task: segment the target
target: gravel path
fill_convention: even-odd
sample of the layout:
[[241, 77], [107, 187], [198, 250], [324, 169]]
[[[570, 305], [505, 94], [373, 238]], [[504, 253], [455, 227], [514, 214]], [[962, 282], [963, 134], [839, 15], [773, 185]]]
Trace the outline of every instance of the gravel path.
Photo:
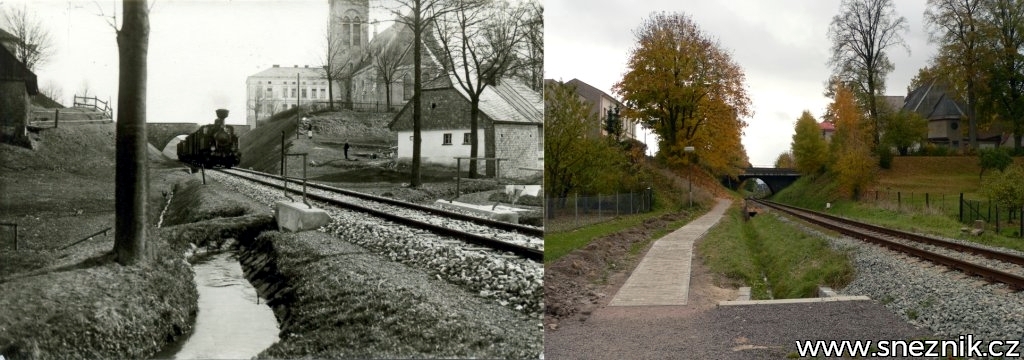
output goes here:
[[547, 331], [545, 339], [545, 354], [547, 359], [589, 358], [594, 359], [723, 359], [784, 358], [796, 351], [795, 340], [842, 339], [850, 340], [911, 339], [927, 336], [927, 332], [913, 328], [873, 301], [851, 301], [796, 304], [730, 306], [696, 309], [683, 306], [646, 307], [612, 311], [598, 310], [585, 323], [566, 324], [557, 331]]

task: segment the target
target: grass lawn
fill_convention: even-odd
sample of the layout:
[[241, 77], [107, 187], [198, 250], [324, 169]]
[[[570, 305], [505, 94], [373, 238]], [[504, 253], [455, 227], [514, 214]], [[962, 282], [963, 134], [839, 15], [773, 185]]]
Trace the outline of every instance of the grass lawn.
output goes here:
[[[951, 156], [947, 157], [896, 157], [890, 170], [879, 170], [875, 186], [864, 194], [859, 201], [841, 199], [836, 195], [836, 188], [832, 178], [828, 175], [806, 176], [774, 196], [773, 200], [814, 210], [823, 210], [826, 202], [833, 203], [829, 213], [873, 224], [908, 231], [966, 240], [983, 244], [1020, 250], [1024, 251], [1024, 239], [1015, 236], [1019, 233], [1019, 219], [1007, 225], [1005, 211], [1001, 217], [1002, 227], [1000, 234], [995, 234], [995, 227], [990, 222], [985, 233], [977, 237], [964, 234], [959, 230], [967, 225], [959, 222], [958, 194], [963, 193], [965, 200], [980, 201], [980, 212], [986, 216], [988, 212], [987, 199], [981, 193], [982, 182], [979, 178], [978, 158], [973, 156]], [[1024, 158], [1016, 157], [1015, 162], [1024, 164]]]
[[816, 296], [818, 285], [841, 287], [853, 279], [853, 268], [847, 255], [831, 249], [826, 240], [810, 236], [771, 215], [757, 216], [745, 222], [739, 205], [735, 205], [726, 214], [718, 225], [712, 229], [698, 245], [698, 251], [712, 270], [749, 285], [752, 299], [776, 299], [810, 297]]

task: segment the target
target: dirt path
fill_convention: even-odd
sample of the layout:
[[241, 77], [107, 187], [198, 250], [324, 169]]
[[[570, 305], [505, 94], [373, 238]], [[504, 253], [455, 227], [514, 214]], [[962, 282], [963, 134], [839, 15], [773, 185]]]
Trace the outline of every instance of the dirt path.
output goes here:
[[[684, 213], [674, 213], [646, 220], [642, 225], [593, 240], [590, 244], [569, 254], [545, 267], [545, 304], [546, 308], [545, 325], [549, 331], [558, 329], [565, 323], [584, 321], [597, 310], [608, 311], [607, 304], [625, 281], [653, 243], [647, 243], [639, 254], [633, 256], [628, 252], [633, 245], [643, 243], [649, 239], [654, 232], [688, 215]], [[699, 257], [695, 255], [692, 264], [690, 298], [691, 310], [714, 304], [719, 300], [728, 300], [735, 296], [735, 291], [715, 285], [723, 282], [715, 279], [705, 268]]]

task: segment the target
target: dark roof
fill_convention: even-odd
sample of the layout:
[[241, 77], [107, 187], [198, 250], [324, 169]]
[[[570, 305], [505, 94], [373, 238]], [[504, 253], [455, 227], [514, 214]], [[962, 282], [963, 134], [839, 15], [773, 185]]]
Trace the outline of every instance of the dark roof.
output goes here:
[[37, 76], [32, 72], [8, 50], [4, 47], [0, 45], [0, 80], [12, 80], [25, 82], [27, 91], [30, 95], [34, 95], [38, 93]]
[[[479, 107], [482, 114], [486, 116], [494, 122], [522, 124], [532, 124], [543, 125], [543, 114], [544, 104], [542, 94], [513, 79], [503, 79], [496, 85], [487, 86], [481, 94]], [[393, 118], [388, 127], [393, 130], [404, 129], [407, 124], [398, 124], [405, 112], [410, 111], [414, 101], [408, 101], [400, 112]], [[468, 103], [470, 98], [461, 87], [456, 85], [445, 88], [425, 89], [423, 91], [455, 91]], [[468, 116], [465, 121], [469, 121]]]
[[935, 79], [933, 79], [909, 93], [902, 109], [916, 112], [924, 117], [928, 120], [955, 119], [959, 119], [966, 116], [962, 106], [952, 95], [945, 84]]
[[0, 29], [0, 41], [7, 40], [17, 40], [17, 37], [1, 28]]
[[[386, 47], [390, 51], [402, 51], [409, 47], [413, 40], [414, 35], [409, 27], [405, 23], [395, 22], [382, 32], [375, 35], [368, 45], [368, 48], [375, 53], [379, 51], [382, 47]], [[413, 65], [413, 60], [412, 51], [410, 48], [402, 61], [400, 65]]]
[[623, 107], [622, 103], [617, 99], [601, 90], [594, 87], [576, 78], [575, 78], [565, 83], [568, 85], [575, 86], [577, 93], [591, 100], [604, 96], [609, 98], [613, 100], [618, 106]]

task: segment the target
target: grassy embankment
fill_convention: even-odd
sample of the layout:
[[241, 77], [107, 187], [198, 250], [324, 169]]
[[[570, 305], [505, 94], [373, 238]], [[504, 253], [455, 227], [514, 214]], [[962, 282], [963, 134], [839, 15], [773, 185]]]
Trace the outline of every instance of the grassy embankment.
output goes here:
[[312, 231], [299, 233], [268, 233], [258, 239], [256, 246], [272, 247], [276, 253], [276, 266], [281, 275], [294, 290], [287, 317], [282, 323], [281, 340], [260, 354], [259, 358], [438, 358], [524, 358], [535, 357], [542, 352], [542, 331], [536, 327], [536, 322], [488, 300], [479, 298], [451, 284], [437, 280], [429, 273], [414, 270], [327, 234]]
[[[966, 240], [989, 245], [1024, 250], [1024, 241], [1014, 236], [1020, 223], [1007, 224], [1004, 216], [1001, 234], [994, 234], [995, 227], [990, 225], [983, 235], [975, 237], [963, 233], [959, 230], [967, 225], [960, 223], [958, 205], [959, 193], [964, 193], [965, 199], [988, 201], [981, 192], [983, 180], [979, 180], [978, 157], [896, 157], [890, 170], [879, 170], [874, 187], [863, 194], [860, 201], [845, 200], [838, 197], [834, 179], [828, 175], [806, 176], [777, 194], [772, 199], [780, 202], [822, 211], [826, 202], [832, 202], [830, 213], [874, 224], [904, 230]], [[1019, 164], [1024, 163], [1024, 158], [1019, 157], [1014, 160]], [[924, 203], [927, 192], [930, 207]], [[983, 202], [982, 213], [987, 210]], [[874, 199], [877, 190], [879, 200]]]
[[701, 179], [694, 179], [694, 208], [690, 211], [682, 210], [687, 193], [687, 189], [679, 177], [672, 177], [652, 167], [646, 169], [652, 173], [654, 198], [653, 212], [622, 216], [603, 222], [563, 231], [553, 230], [549, 227], [545, 234], [545, 263], [551, 263], [572, 251], [586, 246], [591, 240], [623, 230], [639, 226], [648, 220], [679, 212], [680, 217], [654, 232], [649, 241], [636, 244], [630, 249], [634, 254], [654, 240], [684, 225], [708, 211], [714, 204], [714, 195], [703, 189], [714, 188], [720, 192], [724, 192], [714, 178], [702, 172]]
[[[122, 266], [112, 260], [113, 234], [99, 235], [67, 248], [63, 248], [99, 230], [113, 226], [114, 125], [104, 124], [70, 126], [46, 130], [36, 137], [36, 151], [0, 143], [0, 221], [19, 224], [19, 250], [13, 250], [13, 234], [7, 230], [0, 234], [0, 310], [0, 354], [9, 359], [26, 358], [144, 358], [189, 329], [196, 311], [196, 293], [190, 269], [181, 256], [161, 234], [153, 233], [147, 240], [148, 259], [134, 266]], [[186, 175], [180, 172], [155, 172], [151, 179], [148, 197], [149, 225], [154, 227], [165, 202], [162, 194]]]
[[744, 222], [740, 203], [736, 204], [726, 214], [719, 223], [698, 243], [697, 250], [711, 270], [751, 286], [751, 299], [816, 297], [817, 285], [842, 287], [852, 279], [853, 269], [846, 254], [830, 249], [826, 240], [810, 236], [770, 215], [756, 216]]

